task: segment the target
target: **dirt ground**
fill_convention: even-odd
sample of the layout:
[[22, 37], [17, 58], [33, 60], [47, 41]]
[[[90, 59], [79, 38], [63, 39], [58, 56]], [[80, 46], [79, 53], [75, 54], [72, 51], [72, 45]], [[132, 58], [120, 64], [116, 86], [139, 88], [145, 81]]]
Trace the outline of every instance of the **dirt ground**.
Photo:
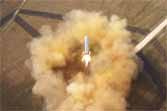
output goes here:
[[[29, 56], [29, 51], [27, 47], [27, 43], [31, 41], [33, 37], [28, 33], [17, 23], [13, 22], [7, 29], [0, 33], [0, 53], [1, 57], [0, 62], [2, 67], [1, 68], [0, 77], [2, 81], [0, 91], [0, 104], [3, 111], [34, 111], [41, 110], [42, 98], [32, 95], [31, 90], [34, 80], [31, 78], [29, 69], [25, 65], [25, 61]], [[113, 14], [116, 14], [123, 18], [127, 18], [128, 24], [137, 27], [151, 30], [164, 19], [167, 15], [167, 0], [81, 0], [27, 0], [23, 8], [38, 11], [48, 12], [63, 15], [68, 12], [74, 9], [79, 9], [93, 11], [101, 11], [105, 15], [109, 16]], [[136, 80], [140, 82], [134, 84], [134, 87], [138, 87], [135, 85], [146, 86], [137, 89], [141, 91], [134, 90], [131, 95], [132, 96], [129, 100], [134, 103], [134, 108], [139, 108], [144, 110], [151, 108], [155, 109], [160, 106], [161, 100], [158, 89], [153, 86], [156, 86], [154, 82], [143, 72], [140, 77]], [[39, 30], [42, 25], [49, 25], [55, 29], [57, 25], [62, 20], [52, 19], [48, 18], [39, 16], [33, 16], [29, 14], [21, 14], [20, 12], [19, 16], [23, 19], [35, 29]], [[0, 6], [1, 10], [0, 11], [2, 17], [7, 15], [11, 13], [18, 5], [16, 2], [12, 2], [8, 0], [3, 0], [3, 2], [1, 1]], [[139, 37], [138, 40], [142, 40], [144, 36], [136, 33], [134, 33], [134, 36]], [[141, 98], [141, 101], [135, 101], [136, 97]], [[148, 90], [152, 93], [141, 92], [144, 90]], [[143, 103], [148, 97], [153, 98]], [[167, 42], [167, 39], [159, 40], [161, 41]], [[165, 36], [164, 34], [160, 34], [161, 38]], [[166, 47], [165, 46], [165, 43], [162, 43], [162, 47]], [[164, 48], [166, 54], [167, 49]], [[162, 33], [166, 33], [164, 30]], [[19, 2], [22, 0], [18, 0]], [[145, 83], [141, 82], [145, 81]], [[18, 1], [14, 0], [12, 1]]]

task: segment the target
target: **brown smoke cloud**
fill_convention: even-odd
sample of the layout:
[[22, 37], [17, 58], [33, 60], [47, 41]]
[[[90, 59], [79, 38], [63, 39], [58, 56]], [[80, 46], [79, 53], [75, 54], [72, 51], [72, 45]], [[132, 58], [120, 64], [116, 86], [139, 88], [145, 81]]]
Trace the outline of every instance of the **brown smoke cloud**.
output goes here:
[[[100, 13], [96, 12], [91, 12], [76, 10], [74, 10], [65, 15], [63, 23], [60, 23], [56, 31], [47, 26], [41, 28], [42, 37], [37, 39], [33, 39], [29, 46], [30, 46], [32, 68], [32, 75], [36, 82], [33, 88], [33, 93], [39, 95], [43, 97], [46, 103], [46, 107], [47, 111], [119, 111], [125, 111], [127, 105], [126, 98], [131, 85], [131, 81], [135, 78], [138, 67], [136, 63], [136, 57], [133, 51], [134, 46], [131, 44], [130, 33], [125, 28], [127, 23], [125, 19], [120, 19], [118, 16], [114, 15], [108, 18]], [[85, 35], [89, 36], [91, 56], [92, 58], [91, 64], [86, 71], [82, 62], [81, 62], [83, 47], [83, 39]]]

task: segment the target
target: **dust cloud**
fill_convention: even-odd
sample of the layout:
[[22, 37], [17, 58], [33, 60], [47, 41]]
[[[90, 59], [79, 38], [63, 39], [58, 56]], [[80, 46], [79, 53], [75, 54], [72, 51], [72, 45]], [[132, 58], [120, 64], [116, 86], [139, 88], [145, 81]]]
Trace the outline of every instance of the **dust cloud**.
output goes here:
[[[36, 81], [32, 90], [34, 94], [41, 96], [44, 98], [46, 105], [46, 110], [49, 111], [126, 111], [127, 103], [126, 98], [129, 92], [132, 80], [136, 77], [138, 66], [136, 60], [137, 57], [133, 51], [134, 46], [132, 45], [130, 36], [132, 35], [126, 29], [127, 24], [126, 19], [122, 19], [115, 15], [114, 15], [109, 18], [98, 12], [90, 12], [78, 10], [74, 10], [64, 15], [64, 21], [60, 23], [56, 29], [52, 29], [51, 27], [47, 26], [43, 26], [40, 31], [43, 35], [39, 38], [33, 39], [29, 44], [31, 55], [30, 61], [31, 63], [32, 76]], [[89, 68], [85, 69], [84, 65], [81, 61], [83, 49], [84, 49], [83, 45], [85, 35], [88, 35], [90, 44], [90, 48], [92, 60], [89, 66]]]

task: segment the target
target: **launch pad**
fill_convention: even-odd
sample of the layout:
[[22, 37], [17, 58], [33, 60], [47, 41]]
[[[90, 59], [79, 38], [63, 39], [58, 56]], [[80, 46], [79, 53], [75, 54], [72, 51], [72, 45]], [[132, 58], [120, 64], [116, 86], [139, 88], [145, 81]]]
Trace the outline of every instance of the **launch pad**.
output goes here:
[[[52, 17], [56, 19], [49, 19], [47, 18], [50, 13], [58, 14], [57, 18], [61, 18], [60, 14], [63, 15], [67, 12], [75, 8], [78, 8], [90, 10], [103, 10], [105, 15], [117, 14], [128, 19], [130, 25], [128, 27], [135, 36], [134, 39], [134, 43], [137, 43], [142, 40], [145, 35], [151, 30], [155, 28], [165, 17], [165, 7], [163, 2], [151, 1], [149, 2], [144, 0], [142, 1], [137, 1], [137, 0], [133, 2], [129, 0], [125, 1], [120, 0], [112, 2], [110, 1], [104, 0], [104, 2], [97, 0], [98, 1], [93, 0], [80, 2], [78, 1], [57, 1], [59, 0], [45, 2], [47, 1], [38, 2], [40, 1], [31, 1], [26, 3], [23, 10], [19, 15], [22, 18], [17, 18], [15, 23], [14, 21], [6, 30], [2, 32], [2, 47], [3, 51], [2, 55], [3, 61], [2, 59], [3, 68], [1, 76], [3, 77], [3, 82], [2, 87], [3, 91], [2, 98], [2, 108], [4, 108], [4, 111], [13, 110], [25, 110], [29, 109], [34, 110], [40, 110], [42, 102], [41, 98], [32, 95], [31, 91], [32, 85], [34, 82], [30, 75], [29, 69], [24, 65], [24, 61], [29, 57], [29, 52], [26, 45], [33, 37], [39, 36], [38, 29], [44, 24], [50, 25], [53, 27], [57, 27], [57, 24], [62, 20]], [[166, 33], [164, 29], [158, 36], [158, 38], [152, 42], [148, 47], [155, 47], [146, 49], [138, 55], [144, 60], [144, 71], [140, 72], [140, 73], [136, 81], [134, 81], [128, 100], [131, 105], [127, 107], [130, 109], [151, 109], [155, 110], [160, 108], [164, 103], [165, 92], [164, 88], [166, 87], [164, 84], [166, 80], [164, 80], [164, 73], [165, 67], [163, 67], [166, 51], [164, 42], [164, 37]], [[129, 7], [134, 9], [129, 11], [125, 10]], [[157, 61], [158, 66], [154, 65], [155, 61]], [[42, 12], [49, 12], [47, 14], [42, 14]], [[154, 13], [150, 13], [155, 8]], [[162, 60], [157, 60], [157, 58], [162, 58]], [[29, 26], [24, 24], [28, 22]], [[25, 22], [19, 22], [23, 20]], [[23, 102], [22, 98], [25, 98]], [[45, 17], [41, 16], [45, 15]], [[13, 98], [12, 100], [9, 98]]]

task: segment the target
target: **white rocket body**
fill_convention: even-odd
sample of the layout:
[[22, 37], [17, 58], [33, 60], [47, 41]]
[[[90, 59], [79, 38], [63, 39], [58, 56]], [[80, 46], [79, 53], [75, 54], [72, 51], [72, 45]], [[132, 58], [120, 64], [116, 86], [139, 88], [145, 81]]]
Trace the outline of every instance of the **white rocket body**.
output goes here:
[[84, 38], [84, 50], [82, 60], [82, 62], [84, 62], [86, 67], [87, 67], [91, 60], [91, 58], [89, 48], [89, 40], [87, 34]]

